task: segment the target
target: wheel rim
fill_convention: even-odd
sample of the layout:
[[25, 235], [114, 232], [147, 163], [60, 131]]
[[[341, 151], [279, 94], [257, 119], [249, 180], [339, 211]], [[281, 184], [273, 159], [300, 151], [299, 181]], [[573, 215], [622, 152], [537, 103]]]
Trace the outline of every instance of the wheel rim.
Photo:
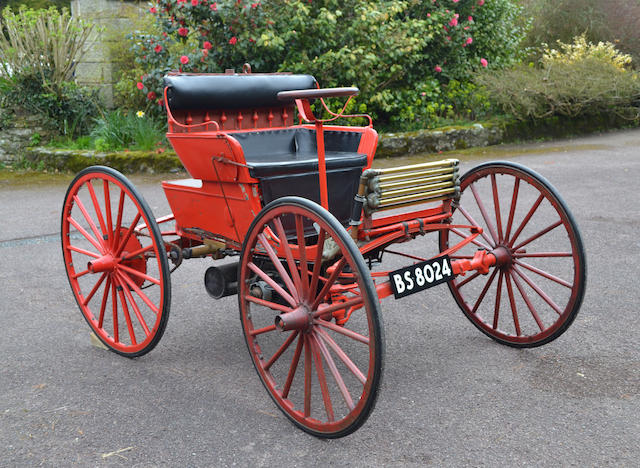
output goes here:
[[[583, 297], [586, 268], [582, 244], [577, 226], [563, 201], [547, 181], [532, 171], [513, 163], [496, 163], [480, 166], [462, 177], [460, 202], [451, 223], [481, 226], [485, 232], [472, 243], [451, 255], [452, 259], [470, 259], [477, 249], [484, 249], [496, 255], [497, 265], [487, 275], [471, 272], [448, 283], [454, 297], [465, 314], [480, 330], [498, 341], [516, 346], [538, 346], [556, 338], [565, 331], [577, 314]], [[457, 229], [450, 229], [441, 234], [441, 250], [446, 249], [469, 235]]]
[[66, 194], [62, 217], [62, 248], [68, 278], [75, 297], [83, 315], [101, 341], [118, 353], [133, 356], [144, 354], [156, 345], [164, 330], [168, 314], [169, 293], [168, 284], [168, 265], [159, 229], [146, 203], [124, 176], [108, 168], [93, 168], [80, 173], [71, 184]]
[[[247, 235], [239, 275], [239, 299], [242, 324], [250, 354], [263, 383], [278, 406], [293, 422], [306, 431], [322, 437], [340, 437], [352, 432], [365, 421], [374, 405], [382, 371], [382, 340], [378, 314], [379, 305], [372, 282], [359, 252], [344, 229], [333, 219], [338, 226], [304, 206], [281, 203], [257, 219]], [[318, 253], [326, 249], [333, 241], [343, 255], [324, 264], [335, 266], [327, 272], [318, 266]], [[315, 235], [309, 236], [309, 228], [315, 226]], [[306, 253], [299, 257], [298, 250]]]

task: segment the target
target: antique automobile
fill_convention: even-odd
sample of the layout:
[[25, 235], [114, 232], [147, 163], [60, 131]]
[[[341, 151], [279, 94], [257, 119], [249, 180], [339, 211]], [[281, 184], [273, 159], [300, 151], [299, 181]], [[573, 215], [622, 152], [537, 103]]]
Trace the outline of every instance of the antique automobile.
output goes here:
[[[67, 189], [61, 218], [62, 250], [69, 283], [82, 314], [97, 337], [114, 352], [129, 357], [143, 356], [157, 345], [167, 325], [171, 299], [170, 274], [186, 260], [214, 261], [203, 276], [206, 289], [215, 299], [237, 294], [242, 329], [251, 359], [266, 390], [282, 412], [299, 428], [319, 437], [340, 438], [360, 428], [374, 408], [383, 373], [384, 345], [380, 300], [392, 296], [397, 300], [445, 282], [459, 308], [482, 333], [510, 347], [537, 347], [558, 338], [576, 318], [585, 290], [586, 262], [579, 230], [564, 201], [545, 178], [514, 162], [485, 162], [460, 175], [456, 158], [378, 169], [372, 167], [378, 136], [369, 117], [330, 111], [324, 99], [343, 102], [359, 92], [357, 88], [322, 89], [311, 75], [251, 73], [248, 66], [242, 73], [212, 74], [170, 74], [165, 77], [165, 100], [169, 139], [190, 177], [161, 183], [172, 213], [156, 219], [139, 191], [120, 172], [100, 165], [81, 170]], [[430, 315], [426, 310], [402, 312]], [[354, 125], [335, 125], [338, 119]]]

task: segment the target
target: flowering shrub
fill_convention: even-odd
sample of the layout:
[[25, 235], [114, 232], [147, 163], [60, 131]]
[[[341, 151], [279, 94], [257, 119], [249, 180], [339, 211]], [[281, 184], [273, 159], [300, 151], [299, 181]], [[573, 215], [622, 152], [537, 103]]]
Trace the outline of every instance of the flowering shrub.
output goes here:
[[[245, 62], [250, 63], [254, 71], [264, 72], [287, 71], [313, 74], [324, 87], [357, 85], [362, 91], [353, 107], [357, 111], [370, 113], [381, 125], [406, 126], [427, 126], [425, 119], [436, 117], [442, 113], [438, 103], [443, 94], [442, 86], [451, 80], [466, 81], [479, 69], [503, 66], [512, 62], [523, 34], [523, 29], [515, 24], [520, 9], [514, 0], [431, 0], [427, 1], [315, 0], [273, 0], [262, 2], [239, 0], [158, 0], [147, 13], [155, 17], [158, 33], [138, 31], [131, 35], [137, 63], [145, 72], [133, 86], [156, 103], [162, 103], [161, 77], [169, 70], [188, 72], [223, 72], [228, 68], [240, 69]], [[436, 112], [427, 111], [428, 99], [433, 99], [440, 110]]]
[[506, 112], [521, 120], [541, 119], [557, 115], [572, 117], [590, 115], [613, 114], [626, 118], [637, 120], [640, 116], [640, 78], [637, 72], [630, 69], [631, 63], [630, 57], [617, 51], [611, 43], [600, 43], [596, 45], [588, 43], [582, 35], [571, 44], [558, 43], [559, 49], [545, 49], [539, 66], [521, 64], [511, 69], [493, 72], [480, 77], [479, 81], [485, 86], [493, 100]]
[[546, 44], [543, 52], [541, 62], [544, 67], [548, 68], [557, 64], [574, 63], [590, 59], [594, 59], [609, 63], [621, 70], [631, 67], [632, 61], [632, 57], [617, 50], [613, 43], [605, 42], [600, 42], [597, 44], [588, 43], [584, 34], [575, 38], [574, 42], [570, 44], [566, 44], [560, 41], [557, 41], [559, 49], [550, 49]]

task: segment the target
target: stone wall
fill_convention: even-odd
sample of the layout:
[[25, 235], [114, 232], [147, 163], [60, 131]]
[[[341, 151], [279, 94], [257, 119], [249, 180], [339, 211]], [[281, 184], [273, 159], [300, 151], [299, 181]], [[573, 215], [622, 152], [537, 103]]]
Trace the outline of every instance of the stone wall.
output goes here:
[[87, 42], [88, 49], [86, 54], [78, 64], [76, 70], [76, 79], [78, 83], [99, 88], [106, 103], [110, 108], [113, 104], [113, 85], [115, 81], [114, 70], [110, 54], [111, 46], [114, 41], [124, 37], [131, 29], [131, 19], [140, 14], [144, 5], [135, 1], [113, 0], [71, 0], [71, 10], [73, 16], [89, 20], [96, 24], [97, 28]]

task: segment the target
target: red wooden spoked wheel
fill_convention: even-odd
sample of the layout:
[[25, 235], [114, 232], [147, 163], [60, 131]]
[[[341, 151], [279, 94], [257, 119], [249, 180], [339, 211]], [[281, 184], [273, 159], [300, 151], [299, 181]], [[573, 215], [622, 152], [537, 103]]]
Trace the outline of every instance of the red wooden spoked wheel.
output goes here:
[[61, 223], [62, 250], [68, 279], [82, 314], [100, 340], [114, 352], [130, 357], [143, 355], [155, 347], [164, 332], [169, 314], [170, 300], [170, 282], [167, 256], [160, 231], [148, 205], [129, 180], [117, 171], [107, 167], [95, 166], [81, 171], [71, 183], [65, 197]]
[[286, 416], [302, 429], [318, 437], [336, 438], [350, 434], [364, 423], [374, 406], [381, 379], [383, 363], [383, 341], [378, 298], [368, 270], [360, 252], [341, 224], [328, 212], [314, 202], [295, 197], [277, 199], [265, 207], [251, 225], [243, 246], [238, 280], [240, 314], [247, 345], [255, 367], [267, 391]]
[[[486, 276], [476, 272], [470, 272], [449, 282], [449, 287], [457, 303], [468, 318], [484, 333], [502, 343], [516, 347], [534, 347], [550, 342], [565, 332], [578, 313], [583, 297], [586, 278], [586, 261], [579, 230], [565, 203], [546, 179], [521, 165], [509, 162], [490, 162], [472, 169], [461, 178], [461, 198], [451, 223], [479, 226], [483, 229], [482, 235], [457, 252], [451, 255], [452, 259], [470, 259], [479, 248], [495, 253], [498, 263]], [[445, 250], [469, 235], [469, 230], [449, 229], [440, 233], [440, 250]]]

